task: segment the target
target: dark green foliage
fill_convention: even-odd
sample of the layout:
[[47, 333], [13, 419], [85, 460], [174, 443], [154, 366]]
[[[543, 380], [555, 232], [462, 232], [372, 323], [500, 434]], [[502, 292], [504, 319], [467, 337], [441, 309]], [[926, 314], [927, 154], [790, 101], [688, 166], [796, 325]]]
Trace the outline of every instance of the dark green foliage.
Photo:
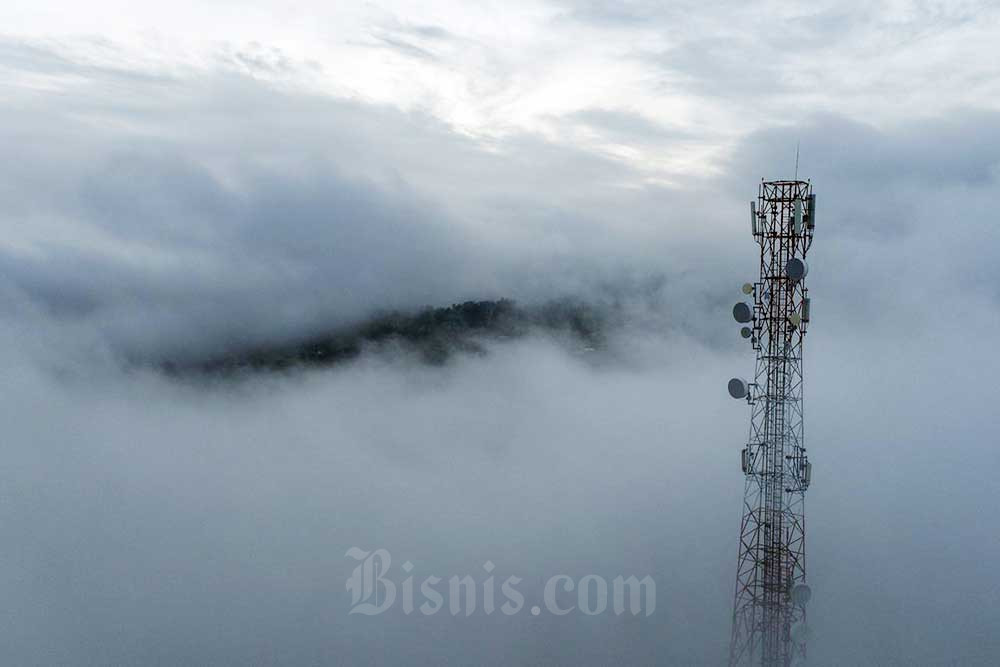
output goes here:
[[185, 364], [163, 363], [164, 370], [176, 374], [202, 373], [211, 374], [227, 374], [247, 370], [280, 371], [293, 368], [329, 366], [356, 358], [365, 350], [395, 347], [415, 351], [425, 363], [436, 365], [445, 364], [455, 353], [486, 354], [486, 341], [516, 338], [535, 330], [573, 338], [581, 348], [596, 348], [602, 345], [605, 320], [597, 310], [578, 301], [566, 299], [523, 308], [508, 298], [494, 301], [471, 301], [440, 308], [427, 307], [415, 313], [390, 312], [376, 315], [354, 326], [301, 340], [240, 351], [220, 357]]

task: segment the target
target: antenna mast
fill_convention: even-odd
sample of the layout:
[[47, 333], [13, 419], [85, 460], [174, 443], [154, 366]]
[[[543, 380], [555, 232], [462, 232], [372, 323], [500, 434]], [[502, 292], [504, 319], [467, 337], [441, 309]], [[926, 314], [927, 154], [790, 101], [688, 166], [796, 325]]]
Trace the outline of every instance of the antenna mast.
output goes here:
[[806, 662], [806, 605], [812, 593], [806, 584], [804, 496], [812, 477], [804, 443], [802, 400], [802, 343], [810, 317], [810, 302], [805, 283], [808, 268], [805, 259], [812, 242], [815, 223], [815, 198], [809, 182], [797, 180], [762, 182], [757, 199], [751, 203], [751, 231], [760, 248], [759, 280], [743, 285], [743, 293], [752, 298], [752, 303], [738, 302], [733, 310], [734, 319], [744, 324], [740, 334], [749, 340], [757, 354], [753, 382], [734, 377], [729, 383], [730, 396], [747, 401], [752, 411], [748, 442], [740, 454], [745, 478], [745, 492], [731, 634], [729, 666], [787, 667]]

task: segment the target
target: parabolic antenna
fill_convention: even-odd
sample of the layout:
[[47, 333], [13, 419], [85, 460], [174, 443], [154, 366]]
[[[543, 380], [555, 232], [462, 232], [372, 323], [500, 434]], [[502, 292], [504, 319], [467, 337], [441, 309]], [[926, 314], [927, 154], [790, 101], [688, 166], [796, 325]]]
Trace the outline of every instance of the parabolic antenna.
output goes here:
[[799, 606], [805, 606], [811, 598], [811, 589], [806, 583], [798, 583], [792, 587], [790, 594], [790, 598], [793, 603]]
[[735, 399], [740, 399], [744, 398], [748, 395], [749, 391], [748, 383], [744, 380], [740, 378], [732, 378], [728, 384], [728, 390], [731, 396]]
[[752, 321], [752, 309], [746, 302], [740, 302], [733, 306], [733, 316], [736, 321], [742, 323], [746, 323]]
[[801, 324], [802, 318], [798, 313], [794, 312], [788, 315], [788, 319], [793, 327], [797, 327]]
[[753, 293], [753, 284], [748, 282], [743, 284], [741, 289], [744, 294], [749, 295]]
[[785, 268], [787, 277], [794, 281], [798, 281], [806, 277], [808, 270], [808, 266], [804, 260], [794, 257], [789, 259]]
[[749, 327], [742, 327], [740, 331], [741, 336], [746, 339], [751, 337], [752, 333], [752, 329]]

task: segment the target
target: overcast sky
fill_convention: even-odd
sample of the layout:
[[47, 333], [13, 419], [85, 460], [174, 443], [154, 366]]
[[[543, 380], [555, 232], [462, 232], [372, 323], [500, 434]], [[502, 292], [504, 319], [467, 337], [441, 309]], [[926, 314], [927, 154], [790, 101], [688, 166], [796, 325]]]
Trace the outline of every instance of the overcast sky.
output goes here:
[[[996, 171], [998, 85], [989, 53], [1000, 15], [992, 3], [775, 4], [585, 3], [306, 3], [278, 10], [263, 3], [173, 3], [142, 9], [99, 1], [82, 6], [6, 4], [0, 48], [4, 150], [3, 262], [16, 293], [60, 316], [88, 317], [122, 350], [185, 340], [193, 317], [222, 340], [275, 335], [359, 317], [372, 309], [500, 296], [536, 298], [656, 272], [681, 276], [738, 252], [741, 204], [753, 196], [756, 180], [794, 175], [796, 146], [801, 146], [800, 173], [837, 188], [826, 204], [833, 237], [887, 240], [914, 228], [915, 218], [942, 214], [962, 186], [973, 207]], [[679, 290], [697, 298], [699, 286]]]
[[[809, 278], [814, 321], [805, 346], [806, 436], [815, 473], [807, 504], [815, 664], [903, 665], [996, 664], [1000, 582], [991, 565], [999, 559], [996, 393], [1000, 268], [1000, 78], [995, 74], [1000, 8], [989, 2], [790, 3], [502, 2], [337, 3], [171, 2], [148, 7], [100, 0], [83, 4], [6, 2], [0, 10], [0, 358], [6, 369], [0, 403], [8, 457], [0, 475], [0, 518], [7, 535], [0, 560], [0, 650], [16, 664], [718, 664], [727, 650], [742, 481], [737, 462], [749, 415], [725, 395], [725, 381], [753, 367], [728, 311], [758, 264], [746, 214], [760, 179], [790, 178], [800, 145], [799, 176], [812, 179], [820, 203]], [[532, 338], [432, 370], [404, 358], [368, 358], [335, 371], [208, 388], [186, 386], [121, 365], [122, 360], [191, 356], [322, 331], [382, 310], [506, 296], [529, 302], [565, 296], [628, 302], [630, 319], [614, 336], [615, 362], [594, 366], [550, 341]], [[486, 559], [532, 583], [558, 573], [655, 576], [659, 597], [652, 617], [350, 617], [346, 550], [383, 548], [438, 577], [476, 571]]]
[[[99, 1], [76, 6], [65, 3], [5, 3], [5, 81], [37, 90], [76, 83], [99, 70], [138, 77], [188, 77], [209, 72], [236, 73], [285, 87], [428, 114], [462, 134], [484, 141], [528, 131], [561, 145], [582, 147], [625, 161], [652, 181], [717, 170], [742, 136], [762, 127], [799, 122], [817, 112], [839, 114], [884, 128], [911, 117], [944, 115], [969, 106], [996, 109], [999, 90], [989, 52], [996, 35], [999, 8], [992, 2], [834, 2], [790, 3], [610, 2], [451, 2], [349, 3], [301, 2], [280, 8], [268, 2], [168, 3], [136, 9], [133, 3]], [[56, 61], [74, 71], [54, 71]]]

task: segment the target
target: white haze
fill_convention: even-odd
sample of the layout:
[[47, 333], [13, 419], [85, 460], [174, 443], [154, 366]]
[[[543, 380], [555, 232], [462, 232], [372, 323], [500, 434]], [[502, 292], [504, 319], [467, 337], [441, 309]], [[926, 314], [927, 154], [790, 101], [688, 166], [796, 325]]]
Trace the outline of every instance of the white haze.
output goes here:
[[[316, 664], [440, 664], [441, 660], [482, 664], [717, 664], [724, 659], [742, 482], [736, 456], [746, 429], [746, 409], [724, 395], [724, 379], [749, 365], [748, 355], [714, 351], [687, 337], [644, 337], [618, 341], [631, 355], [621, 365], [597, 368], [544, 339], [498, 346], [485, 358], [464, 358], [440, 369], [418, 366], [404, 359], [369, 358], [340, 369], [210, 388], [179, 385], [152, 374], [73, 373], [61, 378], [8, 352], [3, 417], [8, 427], [2, 515], [8, 534], [3, 583], [10, 611], [5, 622], [6, 654], [17, 664]], [[988, 664], [997, 649], [994, 563], [1000, 547], [989, 509], [995, 496], [996, 428], [980, 417], [991, 413], [990, 376], [999, 370], [986, 340], [961, 335], [961, 327], [934, 327], [907, 341], [853, 334], [818, 316], [808, 355], [807, 434], [816, 473], [809, 504], [812, 653], [818, 664]], [[351, 546], [388, 548], [398, 564], [411, 559], [418, 575], [480, 574], [481, 564], [492, 559], [501, 575], [521, 576], [529, 605], [538, 601], [543, 580], [553, 574], [652, 575], [657, 583], [657, 612], [649, 617], [521, 616], [347, 616]], [[949, 360], [932, 356], [933, 348], [956, 337], [966, 345]]]
[[[743, 482], [737, 458], [747, 431], [748, 410], [725, 394], [726, 379], [752, 371], [752, 357], [728, 311], [757, 267], [746, 208], [760, 178], [788, 177], [796, 140], [804, 147], [799, 174], [813, 179], [819, 198], [817, 238], [809, 259], [813, 320], [806, 342], [806, 437], [815, 477], [807, 499], [812, 661], [818, 665], [990, 665], [1000, 652], [997, 497], [998, 257], [1000, 118], [987, 100], [920, 119], [904, 113], [876, 126], [813, 108], [790, 123], [741, 134], [712, 171], [653, 178], [642, 165], [521, 128], [489, 140], [462, 133], [428, 113], [299, 91], [227, 72], [180, 68], [162, 77], [70, 59], [33, 42], [6, 40], [2, 53], [8, 77], [2, 120], [0, 287], [0, 413], [6, 428], [0, 482], [2, 653], [18, 665], [329, 664], [721, 664], [726, 656]], [[533, 303], [567, 295], [624, 305], [629, 319], [611, 332], [610, 351], [588, 354], [540, 336], [490, 345], [487, 356], [458, 356], [442, 367], [424, 367], [405, 355], [374, 355], [328, 370], [210, 384], [178, 382], [124, 362], [193, 355], [311, 333], [381, 310], [510, 296]], [[349, 616], [347, 548], [385, 548], [426, 575], [474, 574], [490, 559], [498, 576], [519, 575], [529, 604], [554, 573], [654, 576], [658, 610], [648, 618], [604, 616]], [[581, 119], [627, 129], [627, 141], [683, 154], [688, 141], [624, 116], [582, 111]], [[581, 14], [591, 22], [609, 11], [597, 2]]]

